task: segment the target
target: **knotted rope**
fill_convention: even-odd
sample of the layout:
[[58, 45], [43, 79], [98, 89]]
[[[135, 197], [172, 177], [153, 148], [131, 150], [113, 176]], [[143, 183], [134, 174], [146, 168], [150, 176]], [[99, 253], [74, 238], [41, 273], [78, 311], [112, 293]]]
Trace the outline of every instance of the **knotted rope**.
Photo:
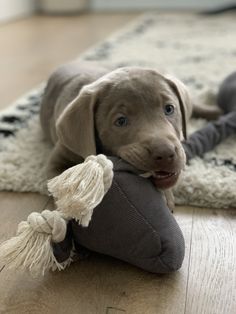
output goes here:
[[4, 242], [0, 246], [0, 262], [9, 267], [15, 269], [27, 269], [34, 274], [43, 274], [49, 270], [61, 270], [71, 263], [71, 257], [66, 261], [62, 263], [57, 262], [53, 254], [51, 243], [54, 242], [58, 243], [64, 240], [67, 228], [67, 221], [72, 218], [76, 219], [82, 226], [88, 226], [92, 216], [93, 210], [102, 200], [104, 196], [110, 188], [113, 177], [113, 163], [103, 155], [97, 156], [89, 156], [83, 163], [70, 168], [58, 176], [48, 182], [48, 188], [53, 197], [56, 199], [57, 210], [51, 211], [45, 210], [41, 213], [34, 212], [29, 215], [27, 219], [19, 224], [16, 236]]

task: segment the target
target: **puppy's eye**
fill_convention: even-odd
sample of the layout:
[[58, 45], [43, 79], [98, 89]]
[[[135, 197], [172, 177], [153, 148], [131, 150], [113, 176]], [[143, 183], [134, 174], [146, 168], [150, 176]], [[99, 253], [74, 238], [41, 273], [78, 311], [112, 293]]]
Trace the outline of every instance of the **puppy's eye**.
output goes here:
[[119, 117], [115, 122], [115, 125], [119, 127], [123, 127], [127, 126], [128, 122], [128, 118], [124, 116]]
[[165, 115], [167, 115], [168, 116], [173, 114], [175, 110], [174, 106], [170, 104], [167, 104], [167, 106], [166, 104], [164, 109]]

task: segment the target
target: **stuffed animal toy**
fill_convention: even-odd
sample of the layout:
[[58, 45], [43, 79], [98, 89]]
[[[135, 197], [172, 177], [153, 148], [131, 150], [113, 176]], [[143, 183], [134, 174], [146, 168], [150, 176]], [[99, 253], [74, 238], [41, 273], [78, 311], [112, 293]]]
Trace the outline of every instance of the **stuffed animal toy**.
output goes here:
[[[72, 262], [75, 254], [84, 248], [115, 257], [148, 271], [156, 273], [168, 273], [178, 270], [182, 265], [185, 247], [183, 235], [174, 217], [167, 206], [162, 192], [157, 190], [150, 179], [141, 175], [139, 171], [118, 157], [107, 157], [103, 155], [86, 157], [85, 162], [68, 169], [60, 175], [49, 181], [48, 186], [49, 191], [55, 199], [56, 207], [54, 211], [45, 210], [41, 213], [31, 213], [26, 220], [19, 224], [16, 236], [0, 244], [0, 262], [11, 268], [28, 270], [34, 274], [43, 274], [49, 270], [62, 270]], [[183, 142], [188, 161], [195, 156], [201, 156], [230, 135], [236, 132], [236, 112], [235, 105], [216, 121], [208, 123], [206, 127], [192, 134], [187, 141]], [[220, 93], [224, 93], [228, 90], [223, 83]], [[230, 103], [230, 97], [225, 99]], [[236, 86], [233, 90], [235, 96]]]
[[212, 123], [208, 123], [208, 125], [202, 129], [192, 134], [187, 141], [183, 143], [187, 159], [191, 159], [195, 156], [202, 156], [205, 152], [209, 151], [231, 134], [234, 134], [236, 131], [236, 71], [227, 76], [224, 80], [220, 86], [217, 96], [217, 104], [224, 114], [216, 121]]

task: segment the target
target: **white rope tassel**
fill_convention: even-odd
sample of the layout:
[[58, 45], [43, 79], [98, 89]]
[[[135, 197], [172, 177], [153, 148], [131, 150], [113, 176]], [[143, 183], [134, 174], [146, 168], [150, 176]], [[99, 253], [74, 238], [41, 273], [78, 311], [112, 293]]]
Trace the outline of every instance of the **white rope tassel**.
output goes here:
[[27, 221], [24, 221], [19, 224], [16, 236], [4, 242], [0, 246], [0, 262], [12, 269], [27, 269], [33, 274], [37, 275], [41, 273], [42, 274], [49, 270], [56, 270], [54, 269], [63, 270], [70, 262], [69, 260], [63, 263], [58, 263], [53, 253], [51, 242], [60, 242], [64, 239], [66, 234], [67, 224], [59, 212], [55, 211], [44, 210], [42, 213], [33, 212], [28, 216]]
[[93, 210], [102, 200], [104, 196], [107, 192], [111, 185], [113, 177], [113, 163], [103, 155], [98, 155], [96, 156], [88, 156], [83, 163], [70, 168], [48, 182], [48, 189], [56, 200], [57, 210], [64, 214], [68, 218], [73, 218], [79, 221], [80, 224], [87, 227], [92, 217]]

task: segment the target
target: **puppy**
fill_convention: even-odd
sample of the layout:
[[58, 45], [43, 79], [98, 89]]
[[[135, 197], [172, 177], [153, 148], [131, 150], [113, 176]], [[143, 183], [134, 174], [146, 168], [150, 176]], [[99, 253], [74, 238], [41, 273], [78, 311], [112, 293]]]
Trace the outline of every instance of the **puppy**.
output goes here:
[[87, 63], [73, 62], [58, 69], [49, 79], [41, 105], [41, 124], [46, 135], [52, 142], [54, 146], [48, 165], [48, 172], [49, 178], [57, 175], [69, 167], [84, 160], [88, 155], [101, 153], [120, 157], [144, 173], [150, 173], [153, 181], [157, 188], [164, 190], [171, 188], [177, 181], [181, 171], [185, 164], [185, 154], [180, 141], [186, 137], [186, 125], [192, 111], [191, 102], [184, 84], [175, 78], [163, 75], [152, 69], [133, 67], [119, 68], [113, 71]]

